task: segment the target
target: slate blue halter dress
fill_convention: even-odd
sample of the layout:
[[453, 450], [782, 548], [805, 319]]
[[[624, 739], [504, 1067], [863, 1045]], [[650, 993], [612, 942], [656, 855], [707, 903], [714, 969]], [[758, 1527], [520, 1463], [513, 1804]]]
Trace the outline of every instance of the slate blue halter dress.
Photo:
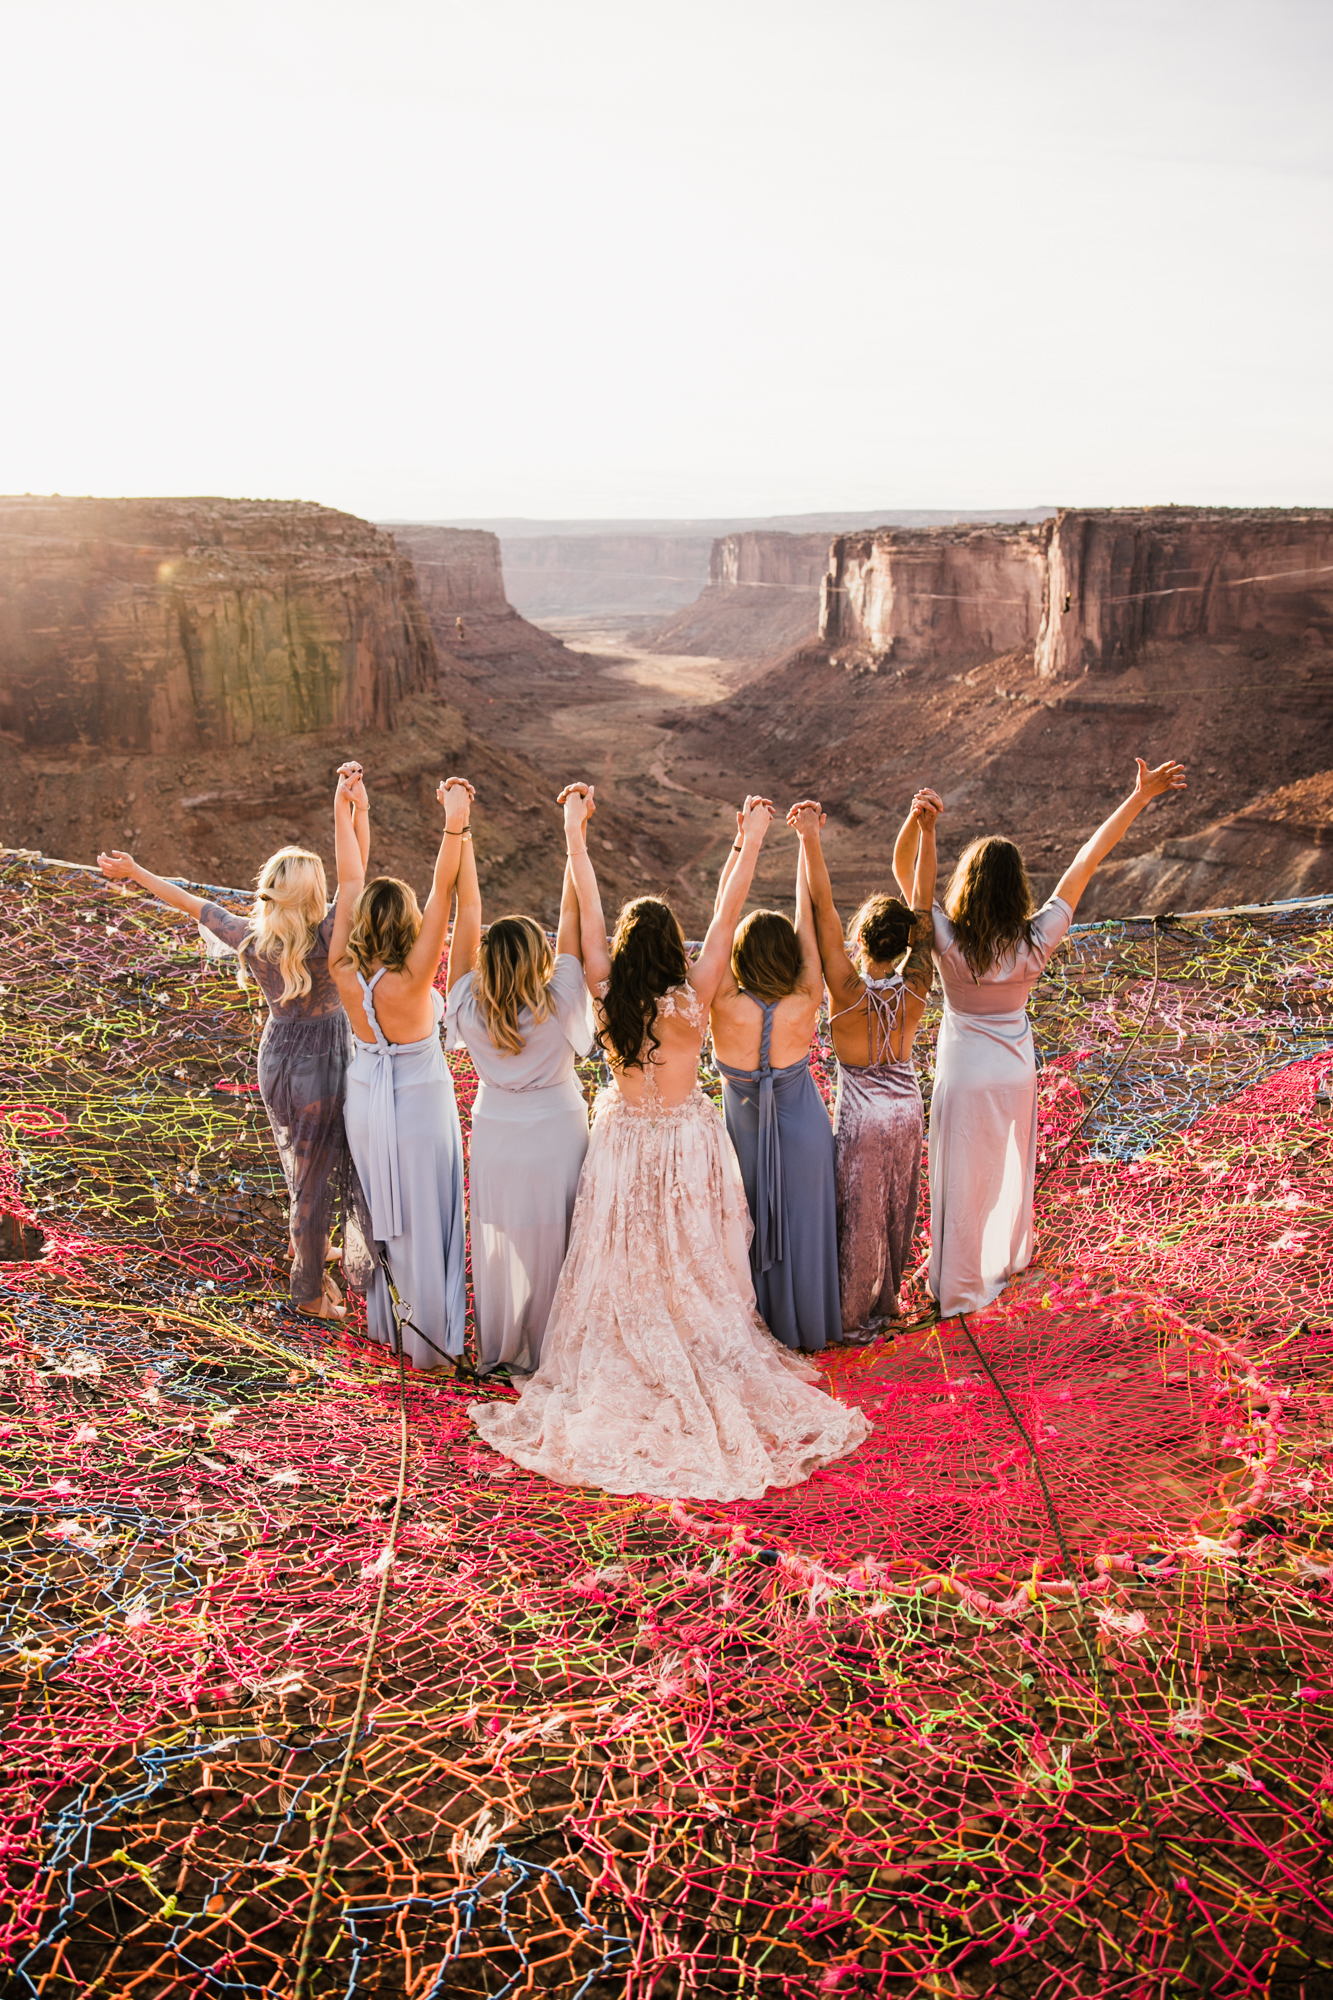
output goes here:
[[833, 1134], [828, 1113], [810, 1070], [808, 1057], [774, 1070], [770, 1057], [774, 1006], [741, 989], [764, 1012], [759, 1067], [744, 1071], [719, 1062], [725, 1123], [738, 1158], [755, 1232], [750, 1253], [758, 1311], [772, 1332], [789, 1348], [816, 1351], [841, 1338], [842, 1324], [838, 1271]]

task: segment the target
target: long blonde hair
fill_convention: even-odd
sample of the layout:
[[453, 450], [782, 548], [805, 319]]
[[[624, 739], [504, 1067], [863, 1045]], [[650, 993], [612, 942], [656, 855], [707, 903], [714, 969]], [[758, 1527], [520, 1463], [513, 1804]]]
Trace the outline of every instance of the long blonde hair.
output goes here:
[[555, 961], [546, 935], [532, 917], [513, 914], [492, 923], [480, 943], [473, 979], [473, 989], [483, 1024], [495, 1049], [512, 1056], [521, 1053], [526, 1042], [518, 1024], [521, 1010], [527, 1006], [535, 1023], [549, 1018], [552, 1010], [549, 988]]
[[284, 1005], [309, 994], [313, 984], [307, 961], [319, 926], [327, 913], [328, 897], [324, 865], [317, 854], [290, 845], [270, 856], [256, 877], [256, 896], [246, 938], [242, 942], [238, 956], [238, 980], [243, 987], [248, 984], [244, 954], [247, 949], [278, 965], [283, 982], [280, 1000]]

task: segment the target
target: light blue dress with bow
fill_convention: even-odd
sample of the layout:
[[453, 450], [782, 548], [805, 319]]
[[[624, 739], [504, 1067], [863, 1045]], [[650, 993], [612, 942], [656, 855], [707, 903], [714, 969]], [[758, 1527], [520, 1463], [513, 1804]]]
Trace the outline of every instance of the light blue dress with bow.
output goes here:
[[[389, 1044], [378, 1022], [372, 995], [384, 969], [368, 981], [358, 972], [367, 1017], [376, 1039], [371, 1044], [354, 1035], [346, 1088], [345, 1121], [348, 1142], [370, 1212], [375, 1242], [385, 1252], [404, 1319], [404, 1352], [413, 1367], [430, 1370], [463, 1353], [466, 1306], [466, 1258], [463, 1145], [454, 1089], [440, 1034], [445, 1002], [437, 990], [432, 993], [435, 1024], [430, 1035], [411, 1043]], [[377, 1269], [366, 1296], [370, 1337], [393, 1347], [395, 1322], [384, 1270]]]

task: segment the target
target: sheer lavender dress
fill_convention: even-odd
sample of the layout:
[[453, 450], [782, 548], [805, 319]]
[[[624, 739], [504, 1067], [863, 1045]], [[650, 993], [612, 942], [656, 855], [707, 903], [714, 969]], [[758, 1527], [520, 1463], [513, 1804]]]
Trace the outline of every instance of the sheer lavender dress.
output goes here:
[[749, 1255], [758, 1311], [766, 1324], [787, 1348], [817, 1351], [841, 1337], [839, 1270], [833, 1138], [827, 1111], [810, 1070], [808, 1054], [798, 1062], [775, 1070], [769, 1057], [775, 1005], [741, 989], [763, 1012], [759, 1068], [747, 1071], [718, 1062], [726, 1127], [739, 1161], [747, 1202], [755, 1231]]
[[937, 1047], [929, 1140], [929, 1178], [933, 1227], [929, 1282], [942, 1316], [979, 1311], [993, 1300], [1010, 1278], [1027, 1268], [1034, 1250], [1033, 1205], [1037, 1138], [1035, 1053], [1026, 1007], [1029, 994], [1073, 919], [1069, 906], [1059, 897], [1050, 899], [1031, 920], [1032, 948], [1023, 941], [979, 979], [968, 966], [943, 908], [933, 909], [935, 959], [944, 987], [944, 1011]]
[[[437, 989], [432, 994], [435, 1024], [430, 1035], [409, 1043], [389, 1044], [378, 1022], [372, 993], [384, 970], [368, 981], [358, 972], [366, 1014], [376, 1040], [370, 1044], [353, 1035], [345, 1107], [348, 1142], [368, 1202], [375, 1243], [386, 1256], [404, 1318], [404, 1354], [416, 1369], [434, 1369], [463, 1353], [466, 1304], [466, 1260], [462, 1137], [453, 1084], [439, 1032], [445, 1004]], [[376, 1268], [367, 1293], [367, 1323], [371, 1337], [393, 1347], [394, 1319], [388, 1283], [382, 1268]]]
[[480, 1079], [470, 1130], [468, 1197], [478, 1371], [485, 1373], [503, 1364], [525, 1373], [539, 1366], [545, 1328], [565, 1255], [581, 1169], [588, 1145], [588, 1111], [575, 1071], [575, 1058], [589, 1053], [594, 1033], [590, 999], [580, 959], [570, 953], [557, 955], [549, 988], [551, 1012], [540, 1022], [524, 1007], [518, 1019], [524, 1046], [518, 1054], [507, 1054], [493, 1045], [478, 1007], [472, 973], [457, 980], [449, 996], [446, 1045], [466, 1047]]
[[[748, 1252], [750, 1226], [738, 1164], [717, 1109], [697, 1087], [680, 1105], [661, 1104], [649, 1065], [643, 1103], [629, 1102], [614, 1084], [598, 1098], [564, 1265], [544, 1338], [541, 1365], [515, 1401], [470, 1406], [479, 1435], [497, 1451], [553, 1481], [615, 1493], [723, 1500], [760, 1497], [768, 1488], [790, 1487], [857, 1446], [870, 1429], [864, 1414], [822, 1392], [814, 1364], [784, 1349], [756, 1318]], [[703, 1035], [707, 1014], [688, 987], [664, 994], [658, 1010], [680, 1013]]]
[[289, 1293], [298, 1306], [318, 1305], [322, 1296], [326, 1248], [338, 1209], [343, 1208], [345, 1243], [350, 1236], [351, 1180], [343, 1114], [344, 1083], [351, 1050], [350, 1026], [329, 971], [328, 952], [335, 917], [331, 910], [318, 928], [307, 961], [312, 986], [307, 996], [282, 1003], [282, 976], [277, 963], [252, 949], [247, 921], [211, 902], [204, 904], [199, 924], [242, 958], [247, 972], [263, 993], [269, 1008], [258, 1051], [258, 1082], [289, 1193], [289, 1230], [295, 1247]]
[[836, 1169], [837, 1217], [842, 1323], [847, 1332], [871, 1331], [899, 1315], [899, 1292], [909, 1259], [916, 1222], [925, 1123], [921, 1090], [913, 1062], [892, 1057], [892, 1038], [901, 1026], [907, 991], [900, 973], [881, 980], [864, 979], [870, 1063], [863, 1066], [840, 1062], [833, 1128]]

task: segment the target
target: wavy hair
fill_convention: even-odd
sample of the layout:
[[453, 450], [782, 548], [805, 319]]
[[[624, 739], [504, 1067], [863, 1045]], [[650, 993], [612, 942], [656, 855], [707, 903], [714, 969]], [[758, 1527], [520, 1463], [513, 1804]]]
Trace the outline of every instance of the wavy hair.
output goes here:
[[379, 966], [392, 971], [402, 970], [420, 931], [423, 916], [413, 889], [399, 878], [377, 877], [364, 884], [354, 906], [346, 950], [349, 957], [364, 977]]
[[326, 915], [328, 903], [326, 875], [323, 862], [317, 854], [290, 845], [270, 856], [256, 876], [256, 895], [246, 935], [238, 950], [238, 979], [243, 988], [249, 985], [244, 954], [247, 949], [277, 965], [282, 977], [281, 1005], [309, 995], [313, 983], [307, 962], [320, 924]]
[[739, 986], [766, 1002], [776, 1002], [796, 992], [801, 982], [803, 963], [799, 939], [791, 921], [779, 911], [760, 909], [747, 915], [736, 930], [731, 957], [732, 972]]
[[1033, 949], [1031, 921], [1034, 900], [1020, 849], [1005, 837], [987, 836], [972, 841], [960, 855], [944, 897], [944, 906], [963, 956], [975, 979], [983, 976], [1022, 941]]
[[532, 917], [512, 914], [492, 922], [480, 942], [473, 979], [473, 989], [483, 1024], [494, 1047], [504, 1054], [518, 1055], [526, 1043], [518, 1023], [521, 1010], [527, 1006], [534, 1023], [547, 1019], [553, 1010], [549, 989], [554, 967], [554, 955], [545, 933]]
[[883, 964], [892, 963], [906, 952], [911, 942], [914, 926], [913, 912], [900, 898], [876, 891], [866, 898], [851, 920], [846, 940], [849, 955], [855, 962], [861, 957]]
[[611, 943], [611, 967], [607, 990], [601, 1004], [603, 1023], [597, 1038], [610, 1063], [624, 1069], [643, 1068], [661, 1045], [653, 1030], [659, 1002], [668, 991], [687, 982], [689, 962], [681, 926], [667, 902], [646, 896], [623, 905]]

